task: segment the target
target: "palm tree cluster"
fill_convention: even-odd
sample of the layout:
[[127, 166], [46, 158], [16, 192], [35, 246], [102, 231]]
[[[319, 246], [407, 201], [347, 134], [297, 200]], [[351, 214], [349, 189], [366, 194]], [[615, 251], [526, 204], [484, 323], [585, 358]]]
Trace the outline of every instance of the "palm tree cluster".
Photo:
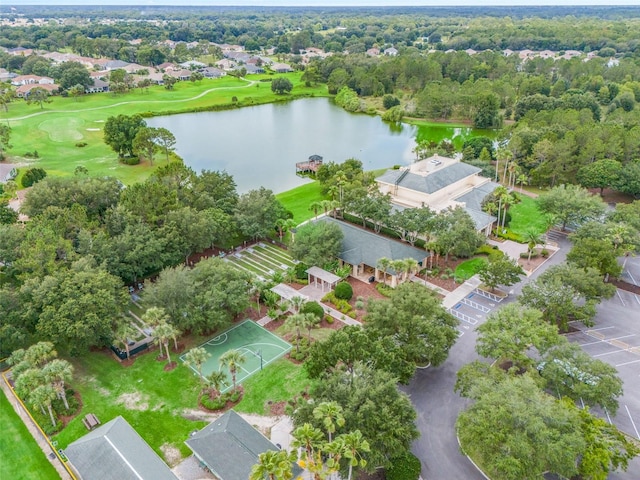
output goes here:
[[417, 271], [419, 266], [418, 262], [412, 258], [393, 260], [383, 257], [378, 260], [377, 266], [383, 273], [383, 282], [386, 286], [386, 280], [387, 272], [390, 268], [396, 272], [398, 283], [399, 284], [409, 279], [411, 275]]
[[71, 364], [65, 360], [56, 358], [57, 354], [51, 342], [39, 342], [26, 350], [21, 349], [14, 351], [7, 361], [13, 366], [12, 375], [16, 392], [32, 406], [40, 409], [45, 416], [47, 410], [53, 426], [57, 427], [52, 402], [57, 399], [61, 399], [67, 411], [70, 409], [66, 393], [66, 384], [72, 380], [73, 368]]
[[362, 455], [370, 450], [368, 441], [364, 438], [359, 430], [348, 432], [333, 436], [337, 429], [345, 424], [342, 408], [337, 402], [321, 402], [313, 411], [313, 417], [322, 423], [325, 432], [307, 422], [293, 431], [292, 452], [282, 450], [277, 452], [269, 451], [265, 452], [259, 456], [259, 463], [255, 465], [250, 476], [250, 480], [290, 480], [292, 476], [292, 463], [297, 460], [300, 465], [307, 470], [313, 480], [330, 480], [337, 479], [341, 468], [346, 468], [347, 474], [346, 479], [351, 480], [355, 467], [363, 467], [367, 464]]
[[155, 341], [159, 344], [162, 357], [163, 347], [166, 354], [166, 358], [169, 365], [172, 365], [169, 348], [169, 341], [174, 340], [174, 347], [177, 352], [178, 348], [177, 339], [182, 333], [173, 325], [169, 322], [169, 318], [164, 309], [156, 307], [153, 307], [148, 309], [142, 317], [142, 319], [153, 328], [153, 334]]

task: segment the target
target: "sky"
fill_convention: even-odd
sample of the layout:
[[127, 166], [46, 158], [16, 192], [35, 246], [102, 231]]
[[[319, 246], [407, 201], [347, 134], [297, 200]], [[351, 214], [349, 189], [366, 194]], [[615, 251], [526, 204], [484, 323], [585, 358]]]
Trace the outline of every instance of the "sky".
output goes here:
[[172, 5], [176, 6], [185, 5], [209, 5], [213, 6], [228, 5], [261, 6], [411, 6], [552, 6], [581, 5], [595, 5], [610, 6], [615, 5], [640, 6], [640, 0], [0, 0], [5, 6], [36, 5]]

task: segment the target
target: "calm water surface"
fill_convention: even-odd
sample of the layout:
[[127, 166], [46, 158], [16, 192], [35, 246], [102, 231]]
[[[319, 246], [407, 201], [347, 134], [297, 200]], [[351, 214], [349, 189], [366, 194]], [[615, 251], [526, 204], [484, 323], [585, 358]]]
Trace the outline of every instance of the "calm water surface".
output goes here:
[[218, 112], [191, 113], [145, 119], [149, 126], [167, 128], [176, 136], [176, 150], [188, 166], [198, 172], [202, 170], [225, 170], [234, 177], [240, 193], [263, 186], [279, 193], [310, 181], [295, 175], [295, 163], [305, 161], [311, 155], [320, 154], [325, 161], [342, 162], [350, 157], [362, 161], [365, 170], [370, 170], [410, 164], [415, 158], [413, 152], [416, 135], [438, 141], [445, 138], [458, 140], [473, 134], [472, 129], [462, 129], [445, 126], [418, 129], [412, 126], [390, 126], [376, 116], [348, 113], [325, 98], [312, 98], [277, 104], [270, 104]]

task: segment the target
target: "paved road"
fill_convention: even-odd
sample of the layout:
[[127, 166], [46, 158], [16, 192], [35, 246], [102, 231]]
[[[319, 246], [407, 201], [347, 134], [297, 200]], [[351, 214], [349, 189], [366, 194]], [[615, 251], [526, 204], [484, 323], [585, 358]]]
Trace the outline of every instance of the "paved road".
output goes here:
[[[418, 413], [417, 424], [421, 436], [414, 444], [412, 450], [422, 462], [422, 477], [426, 480], [447, 480], [452, 479], [483, 480], [483, 476], [475, 467], [460, 451], [455, 433], [455, 423], [458, 415], [471, 401], [462, 398], [453, 390], [455, 383], [457, 371], [464, 365], [480, 358], [475, 351], [476, 335], [475, 328], [461, 323], [463, 333], [451, 350], [447, 360], [443, 365], [418, 371], [409, 385], [402, 389], [410, 396]], [[562, 238], [558, 240], [560, 250], [527, 279], [514, 286], [511, 294], [502, 304], [513, 302], [525, 283], [536, 278], [549, 267], [564, 262], [570, 245], [568, 241]]]

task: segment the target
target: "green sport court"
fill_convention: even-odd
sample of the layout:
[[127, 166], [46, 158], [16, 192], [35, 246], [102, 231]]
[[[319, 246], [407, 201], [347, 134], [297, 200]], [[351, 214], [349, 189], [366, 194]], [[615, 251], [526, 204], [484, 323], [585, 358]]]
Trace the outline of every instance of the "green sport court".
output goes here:
[[[231, 377], [227, 369], [223, 369], [219, 361], [221, 356], [230, 350], [238, 350], [243, 354], [245, 361], [238, 369], [235, 381], [239, 384], [247, 378], [290, 351], [293, 347], [289, 343], [250, 320], [246, 320], [241, 323], [212, 338], [201, 345], [211, 356], [202, 366], [202, 375], [206, 376], [216, 370], [222, 370], [227, 373], [229, 385], [222, 390], [222, 394], [232, 388]], [[184, 362], [185, 353], [179, 359]], [[197, 370], [191, 366], [190, 368], [197, 374]]]

